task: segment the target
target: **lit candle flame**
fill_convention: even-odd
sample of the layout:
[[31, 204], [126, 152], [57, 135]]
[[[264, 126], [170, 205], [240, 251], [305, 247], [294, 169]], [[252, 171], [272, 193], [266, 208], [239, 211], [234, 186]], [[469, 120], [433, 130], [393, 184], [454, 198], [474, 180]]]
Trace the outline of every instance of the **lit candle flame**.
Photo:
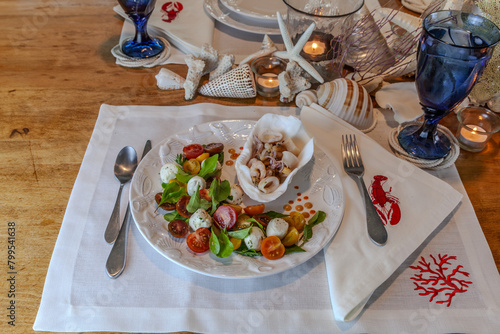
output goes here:
[[318, 46], [316, 43], [312, 43], [312, 50], [315, 51]]

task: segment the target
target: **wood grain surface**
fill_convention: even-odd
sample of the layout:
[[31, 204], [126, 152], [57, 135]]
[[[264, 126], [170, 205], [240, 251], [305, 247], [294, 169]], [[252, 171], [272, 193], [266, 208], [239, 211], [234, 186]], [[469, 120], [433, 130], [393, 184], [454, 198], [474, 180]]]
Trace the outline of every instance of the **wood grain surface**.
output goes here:
[[[227, 99], [199, 97], [186, 103], [183, 91], [164, 92], [157, 89], [155, 77], [159, 69], [131, 69], [117, 66], [109, 50], [118, 43], [123, 21], [111, 10], [117, 3], [111, 0], [26, 0], [20, 1], [0, 0], [0, 26], [3, 36], [0, 40], [0, 212], [2, 224], [0, 229], [2, 257], [0, 293], [0, 333], [31, 333], [40, 301], [47, 270], [69, 197], [94, 126], [101, 104], [122, 105], [182, 105], [205, 102], [233, 105], [282, 105], [278, 99]], [[499, 151], [500, 134], [493, 137], [486, 150], [480, 153], [462, 152], [457, 162], [457, 167], [492, 251], [498, 268], [500, 268], [500, 160]], [[9, 289], [7, 260], [8, 226], [15, 226], [15, 289], [16, 315], [15, 328], [7, 324], [8, 293]], [[187, 71], [184, 65], [169, 65], [168, 68], [185, 77]], [[442, 123], [452, 128], [456, 127], [456, 117], [452, 114]], [[388, 4], [396, 8], [401, 5], [395, 0]]]

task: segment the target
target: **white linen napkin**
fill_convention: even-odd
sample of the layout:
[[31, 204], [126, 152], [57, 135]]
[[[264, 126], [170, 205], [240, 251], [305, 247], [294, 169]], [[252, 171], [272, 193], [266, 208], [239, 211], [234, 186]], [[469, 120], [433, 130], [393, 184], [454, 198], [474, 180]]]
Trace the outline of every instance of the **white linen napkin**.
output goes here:
[[341, 161], [341, 135], [346, 134], [356, 134], [365, 168], [364, 180], [371, 193], [379, 189], [377, 198], [380, 204], [375, 206], [385, 214], [387, 222], [388, 240], [386, 245], [381, 247], [372, 243], [367, 234], [365, 209], [361, 195], [354, 181], [343, 170], [341, 166], [336, 166], [344, 186], [346, 203], [343, 222], [334, 240], [325, 251], [325, 260], [328, 276], [333, 310], [336, 320], [351, 321], [361, 312], [374, 290], [390, 277], [396, 270], [454, 210], [462, 199], [462, 195], [448, 184], [408, 163], [395, 157], [370, 138], [320, 106], [315, 104], [310, 107], [304, 107], [301, 112], [301, 119], [307, 131], [315, 136], [315, 142], [327, 152]]
[[402, 5], [408, 9], [417, 13], [421, 13], [425, 11], [430, 4], [436, 0], [401, 0]]
[[[155, 8], [148, 22], [148, 27], [153, 28], [165, 34], [170, 42], [180, 50], [185, 53], [190, 53], [198, 55], [200, 50], [204, 43], [212, 44], [214, 28], [214, 22], [205, 12], [203, 6], [203, 2], [199, 0], [184, 0], [181, 2], [162, 0], [156, 3]], [[120, 6], [118, 5], [113, 8], [116, 13], [128, 20], [128, 17]], [[177, 11], [169, 17], [169, 11]], [[164, 6], [169, 7], [164, 9]]]

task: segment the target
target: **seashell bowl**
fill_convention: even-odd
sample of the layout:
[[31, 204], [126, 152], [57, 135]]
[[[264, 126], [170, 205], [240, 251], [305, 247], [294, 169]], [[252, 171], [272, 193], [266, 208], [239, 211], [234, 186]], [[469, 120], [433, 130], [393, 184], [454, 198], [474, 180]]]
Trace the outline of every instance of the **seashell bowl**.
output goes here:
[[[256, 201], [263, 203], [275, 200], [285, 192], [295, 174], [305, 165], [309, 162], [314, 153], [314, 141], [307, 133], [301, 121], [297, 118], [293, 116], [285, 116], [273, 114], [267, 114], [259, 119], [249, 136], [235, 164], [236, 172], [239, 184], [247, 196]], [[248, 164], [253, 157], [257, 143], [254, 141], [254, 136], [262, 138], [268, 137], [271, 134], [281, 134], [284, 139], [291, 140], [295, 147], [290, 151], [295, 151], [297, 159], [294, 167], [284, 180], [282, 180], [276, 188], [269, 192], [264, 192], [256, 185], [252, 179], [252, 172]]]

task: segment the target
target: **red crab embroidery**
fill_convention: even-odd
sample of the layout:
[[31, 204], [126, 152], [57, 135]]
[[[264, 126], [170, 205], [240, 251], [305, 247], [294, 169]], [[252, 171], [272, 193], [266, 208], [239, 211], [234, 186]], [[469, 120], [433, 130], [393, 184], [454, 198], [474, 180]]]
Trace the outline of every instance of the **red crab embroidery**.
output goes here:
[[469, 273], [462, 270], [463, 266], [459, 265], [449, 273], [446, 271], [450, 268], [445, 265], [451, 265], [450, 260], [456, 260], [456, 256], [451, 256], [438, 254], [438, 260], [432, 255], [430, 255], [433, 261], [434, 267], [431, 262], [426, 262], [425, 258], [422, 256], [418, 266], [410, 266], [411, 269], [417, 270], [421, 273], [417, 273], [410, 278], [415, 281], [415, 291], [422, 291], [418, 294], [421, 296], [430, 296], [429, 302], [433, 302], [434, 298], [444, 294], [444, 299], [435, 302], [439, 304], [444, 304], [448, 307], [451, 305], [452, 299], [457, 293], [464, 293], [472, 282], [462, 279], [458, 279], [456, 276], [460, 274], [466, 277], [469, 277]]
[[162, 20], [168, 23], [172, 22], [177, 16], [179, 12], [183, 10], [183, 5], [179, 2], [167, 2], [162, 5], [161, 9], [162, 15]]
[[399, 205], [399, 200], [396, 196], [391, 195], [392, 187], [386, 192], [383, 188], [383, 184], [389, 179], [385, 176], [381, 175], [375, 175], [371, 184], [369, 191], [371, 199], [380, 217], [383, 221], [385, 226], [388, 222], [392, 225], [398, 224], [401, 218], [401, 211]]

